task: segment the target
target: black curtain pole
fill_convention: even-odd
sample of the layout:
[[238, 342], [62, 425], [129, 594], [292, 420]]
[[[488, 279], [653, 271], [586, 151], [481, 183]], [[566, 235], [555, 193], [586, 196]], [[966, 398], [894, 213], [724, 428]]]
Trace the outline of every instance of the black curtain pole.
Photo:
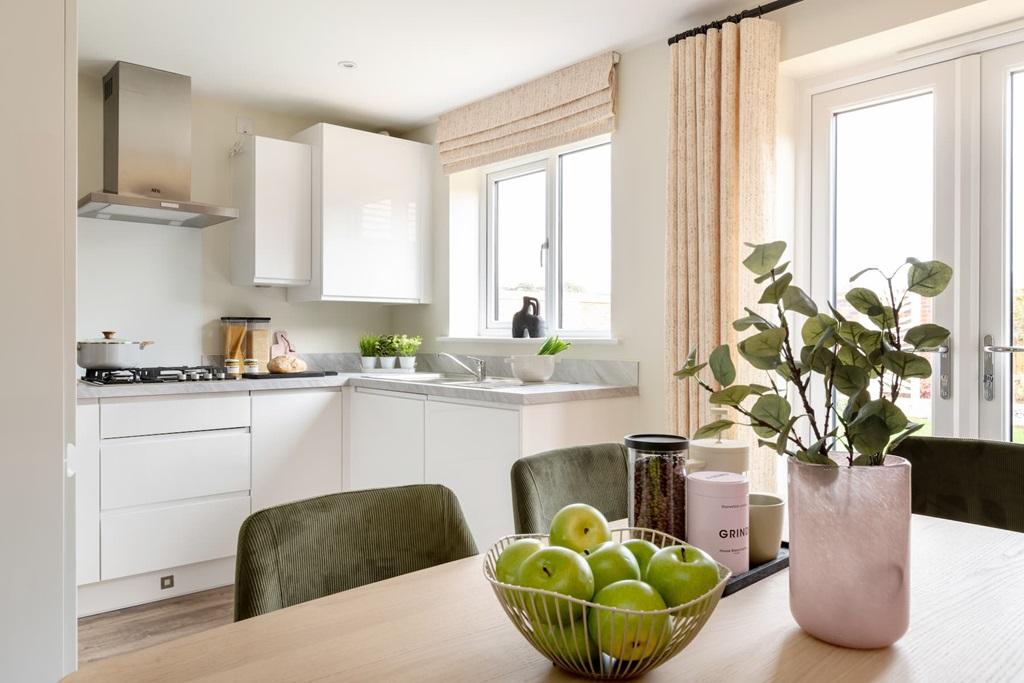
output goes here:
[[720, 29], [724, 23], [737, 23], [746, 18], [760, 17], [764, 14], [787, 7], [803, 0], [774, 0], [774, 1], [727, 17], [680, 33], [668, 39], [668, 44], [671, 45], [689, 37], [705, 33], [711, 28]]

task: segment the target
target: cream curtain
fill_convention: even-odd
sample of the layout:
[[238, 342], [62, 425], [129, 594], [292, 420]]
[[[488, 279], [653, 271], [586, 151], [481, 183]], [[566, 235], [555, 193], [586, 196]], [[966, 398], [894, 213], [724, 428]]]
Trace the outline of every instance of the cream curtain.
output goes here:
[[[731, 324], [745, 306], [756, 300], [753, 285], [741, 265], [744, 242], [759, 242], [766, 233], [773, 214], [776, 90], [780, 26], [767, 20], [751, 18], [672, 44], [666, 262], [666, 363], [669, 373], [681, 368], [694, 345], [703, 359], [719, 344], [738, 340]], [[675, 433], [690, 434], [709, 419], [709, 403], [694, 382], [669, 381], [667, 394], [668, 427]], [[776, 455], [753, 451], [751, 476], [753, 489], [773, 490]], [[736, 362], [743, 382], [744, 362]], [[734, 436], [748, 439], [749, 429]]]
[[437, 138], [443, 170], [447, 174], [509, 159], [610, 132], [614, 129], [615, 101], [615, 66], [618, 58], [615, 53], [607, 53], [565, 68], [543, 77], [442, 115], [439, 120]]

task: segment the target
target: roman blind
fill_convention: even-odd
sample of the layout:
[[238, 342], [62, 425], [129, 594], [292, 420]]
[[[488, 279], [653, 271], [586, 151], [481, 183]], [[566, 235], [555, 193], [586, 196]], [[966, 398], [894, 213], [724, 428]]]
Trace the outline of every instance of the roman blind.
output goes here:
[[447, 174], [505, 160], [610, 132], [614, 129], [616, 91], [615, 68], [618, 58], [617, 53], [607, 53], [568, 67], [442, 115], [439, 120], [437, 138], [443, 170]]

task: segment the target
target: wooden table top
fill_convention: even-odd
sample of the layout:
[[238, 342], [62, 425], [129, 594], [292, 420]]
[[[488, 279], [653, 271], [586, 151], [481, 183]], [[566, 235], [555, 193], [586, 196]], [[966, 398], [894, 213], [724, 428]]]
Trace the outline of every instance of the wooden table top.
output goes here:
[[[506, 618], [482, 572], [481, 555], [373, 584], [95, 663], [66, 679], [72, 681], [376, 681], [558, 681], [571, 679], [535, 651]], [[894, 647], [863, 652], [831, 646], [805, 635], [794, 622], [788, 608], [788, 571], [781, 572], [722, 600], [702, 631], [686, 649], [644, 679], [658, 681], [927, 681], [1024, 680], [1024, 534], [915, 515], [913, 522], [911, 624], [908, 632]]]

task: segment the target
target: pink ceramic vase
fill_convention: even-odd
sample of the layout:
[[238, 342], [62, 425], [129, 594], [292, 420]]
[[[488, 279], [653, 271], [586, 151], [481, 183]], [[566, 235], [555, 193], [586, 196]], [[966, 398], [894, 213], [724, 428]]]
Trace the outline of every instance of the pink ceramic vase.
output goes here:
[[790, 603], [792, 615], [803, 630], [814, 637], [839, 646], [864, 649], [886, 647], [899, 640], [909, 626], [909, 580], [911, 465], [904, 458], [888, 456], [883, 466], [829, 467], [789, 459]]

